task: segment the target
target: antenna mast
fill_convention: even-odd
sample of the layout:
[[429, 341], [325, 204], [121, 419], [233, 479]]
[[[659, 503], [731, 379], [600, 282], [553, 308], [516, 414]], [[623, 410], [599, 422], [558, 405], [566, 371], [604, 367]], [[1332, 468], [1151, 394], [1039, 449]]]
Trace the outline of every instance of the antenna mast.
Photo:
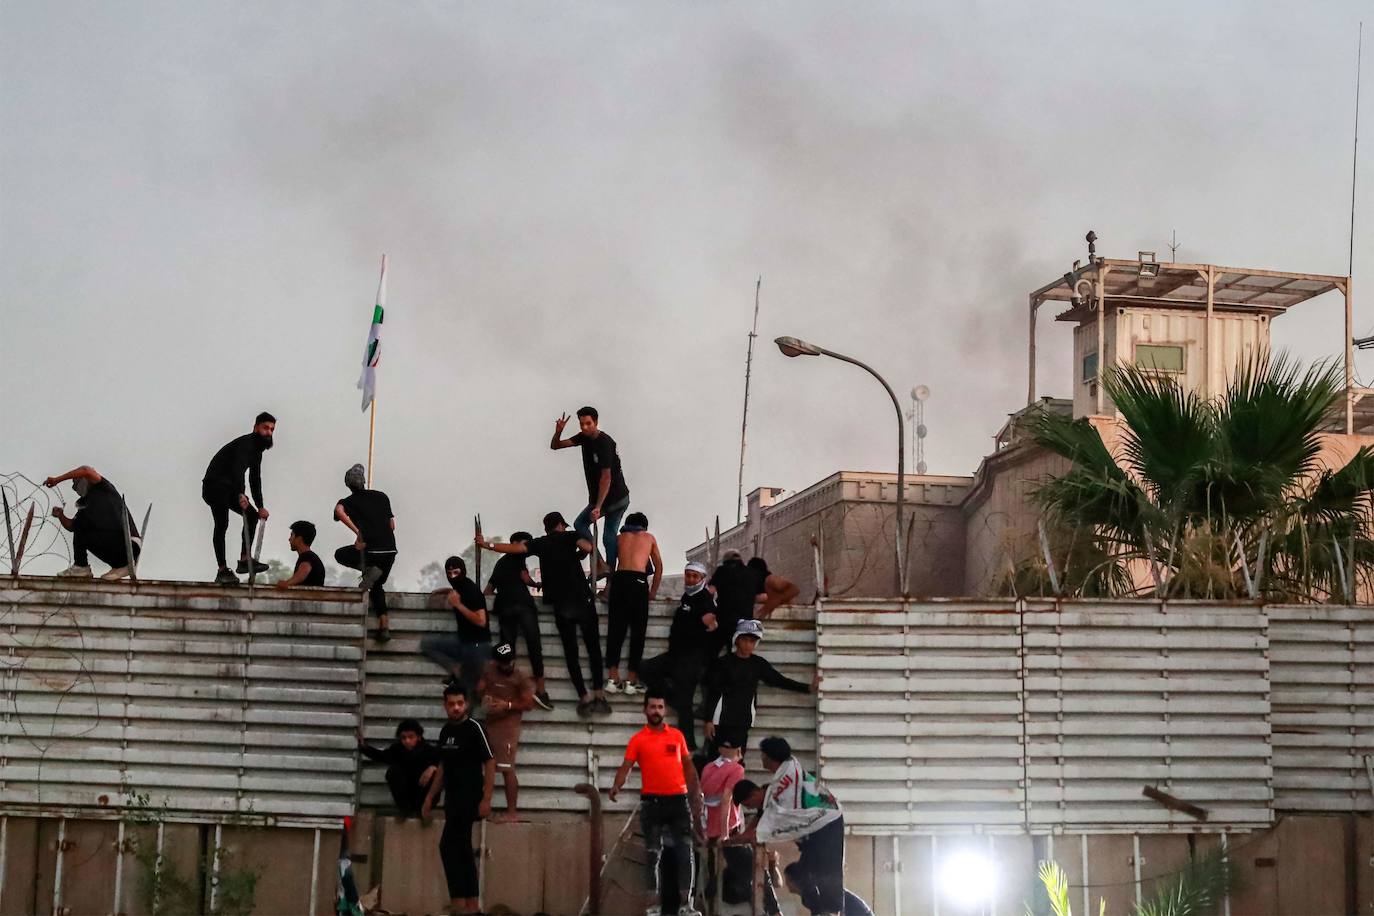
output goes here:
[[1180, 246], [1176, 236], [1176, 229], [1171, 234], [1171, 241], [1168, 246], [1171, 252], [1171, 263], [1175, 263], [1177, 251]]
[[1353, 257], [1356, 201], [1356, 191], [1358, 152], [1358, 134], [1360, 107], [1361, 72], [1362, 58], [1362, 36], [1363, 24], [1361, 20], [1359, 27], [1357, 49], [1357, 68], [1355, 102], [1354, 135], [1352, 158], [1351, 212], [1350, 216], [1348, 276], [1353, 276]]
[[752, 361], [752, 352], [754, 341], [757, 336], [757, 329], [761, 283], [761, 274], [756, 281], [755, 300], [752, 329], [748, 337], [742, 425], [739, 467], [737, 485], [737, 525], [743, 521], [743, 476], [745, 453], [750, 384]]

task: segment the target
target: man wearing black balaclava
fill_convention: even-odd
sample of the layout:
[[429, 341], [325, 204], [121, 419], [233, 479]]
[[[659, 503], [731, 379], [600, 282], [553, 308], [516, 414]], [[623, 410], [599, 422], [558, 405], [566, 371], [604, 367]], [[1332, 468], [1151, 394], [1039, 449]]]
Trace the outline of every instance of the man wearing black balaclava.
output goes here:
[[[212, 538], [218, 569], [215, 582], [221, 585], [235, 585], [240, 583], [234, 571], [227, 566], [225, 542], [230, 512], [240, 515], [243, 520], [243, 534], [237, 571], [241, 574], [249, 573], [252, 561], [249, 552], [258, 521], [267, 519], [270, 513], [263, 505], [261, 470], [262, 453], [272, 447], [276, 418], [268, 412], [257, 414], [252, 432], [234, 439], [219, 449], [209, 463], [202, 481], [202, 498], [211, 509], [214, 526]], [[246, 472], [252, 496], [251, 502], [245, 491], [244, 478]], [[269, 569], [266, 564], [256, 563], [256, 571], [260, 573]]]
[[[73, 516], [66, 515], [63, 507], [55, 507], [52, 512], [62, 526], [73, 535], [73, 564], [58, 575], [70, 577], [91, 577], [89, 556], [94, 556], [112, 567], [101, 578], [118, 579], [129, 576], [131, 564], [140, 556], [141, 540], [138, 530], [125, 505], [123, 497], [110, 480], [87, 464], [60, 475], [46, 478], [43, 485], [52, 488], [69, 479], [77, 496], [76, 511]], [[128, 554], [131, 545], [133, 556], [132, 561]]]

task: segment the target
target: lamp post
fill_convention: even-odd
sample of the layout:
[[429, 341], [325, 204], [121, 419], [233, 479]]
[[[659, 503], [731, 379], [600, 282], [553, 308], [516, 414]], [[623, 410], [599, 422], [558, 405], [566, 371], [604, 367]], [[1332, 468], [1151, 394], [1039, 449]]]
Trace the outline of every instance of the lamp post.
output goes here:
[[904, 525], [904, 420], [900, 404], [893, 390], [884, 378], [868, 365], [856, 359], [792, 337], [776, 337], [775, 342], [782, 354], [788, 357], [825, 355], [857, 366], [868, 372], [881, 384], [891, 400], [897, 417], [898, 445], [897, 457], [898, 461], [895, 546], [896, 552], [895, 580], [898, 597], [905, 597], [907, 584], [906, 569], [906, 554], [903, 543]]

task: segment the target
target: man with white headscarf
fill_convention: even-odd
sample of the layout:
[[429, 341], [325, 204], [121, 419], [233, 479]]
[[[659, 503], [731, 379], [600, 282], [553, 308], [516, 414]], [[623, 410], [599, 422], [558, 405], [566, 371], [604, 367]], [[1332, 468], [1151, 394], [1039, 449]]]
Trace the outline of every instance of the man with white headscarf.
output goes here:
[[344, 474], [344, 481], [351, 494], [335, 504], [335, 517], [355, 534], [355, 544], [339, 548], [334, 557], [341, 565], [362, 571], [359, 589], [370, 594], [370, 607], [378, 616], [378, 629], [374, 635], [379, 642], [390, 640], [388, 608], [384, 586], [396, 559], [395, 522], [389, 498], [381, 491], [366, 488], [365, 470], [361, 464], [355, 464]]
[[74, 516], [67, 516], [62, 506], [53, 507], [52, 513], [64, 528], [73, 533], [73, 564], [58, 575], [70, 577], [92, 577], [88, 556], [93, 556], [112, 567], [101, 578], [114, 580], [128, 577], [131, 564], [125, 529], [127, 523], [129, 540], [132, 544], [133, 562], [140, 556], [141, 539], [137, 528], [124, 503], [124, 499], [112, 483], [91, 466], [83, 465], [58, 476], [45, 478], [44, 484], [48, 489], [70, 480], [78, 497]]
[[670, 628], [667, 652], [644, 661], [638, 673], [651, 694], [660, 692], [677, 712], [679, 725], [689, 749], [696, 749], [693, 705], [697, 686], [707, 665], [719, 650], [715, 597], [706, 586], [707, 569], [701, 564], [693, 561], [684, 570], [684, 593], [675, 612]]

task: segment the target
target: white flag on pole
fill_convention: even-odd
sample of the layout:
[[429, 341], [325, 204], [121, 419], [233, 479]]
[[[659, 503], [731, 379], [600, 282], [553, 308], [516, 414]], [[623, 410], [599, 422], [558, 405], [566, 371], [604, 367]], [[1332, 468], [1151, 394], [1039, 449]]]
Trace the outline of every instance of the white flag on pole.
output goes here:
[[380, 280], [373, 314], [365, 348], [362, 372], [356, 387], [363, 391], [361, 409], [367, 412], [375, 398], [375, 378], [380, 356], [380, 337], [384, 316], [386, 293], [386, 255], [383, 254]]

